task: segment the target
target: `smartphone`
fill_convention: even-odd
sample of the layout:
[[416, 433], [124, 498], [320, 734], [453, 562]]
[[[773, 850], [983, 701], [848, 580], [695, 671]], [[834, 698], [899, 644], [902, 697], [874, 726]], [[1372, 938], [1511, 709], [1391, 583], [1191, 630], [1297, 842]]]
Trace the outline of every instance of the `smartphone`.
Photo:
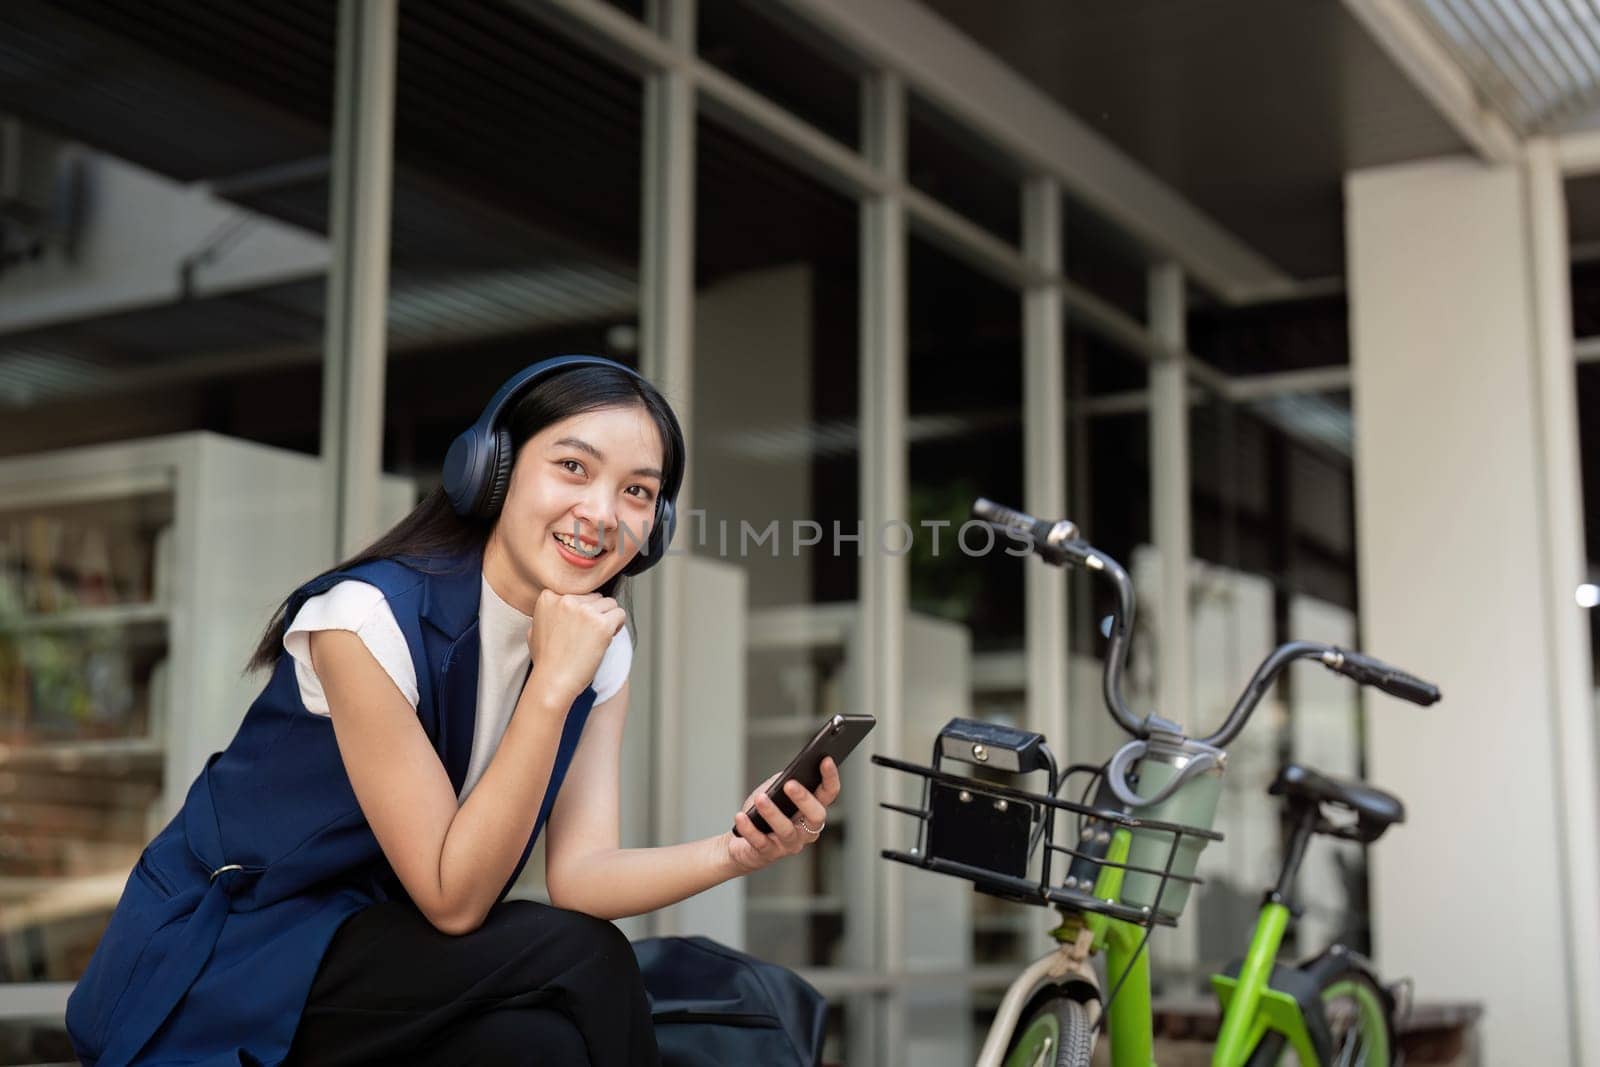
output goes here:
[[[813, 793], [820, 787], [822, 780], [821, 762], [830, 755], [840, 767], [848, 755], [875, 726], [876, 718], [870, 715], [845, 715], [839, 714], [825, 721], [815, 735], [788, 764], [766, 791], [767, 795], [786, 816], [793, 817], [797, 808], [784, 790], [785, 784], [791, 780], [796, 781]], [[770, 828], [753, 804], [745, 812], [760, 832], [770, 833]]]

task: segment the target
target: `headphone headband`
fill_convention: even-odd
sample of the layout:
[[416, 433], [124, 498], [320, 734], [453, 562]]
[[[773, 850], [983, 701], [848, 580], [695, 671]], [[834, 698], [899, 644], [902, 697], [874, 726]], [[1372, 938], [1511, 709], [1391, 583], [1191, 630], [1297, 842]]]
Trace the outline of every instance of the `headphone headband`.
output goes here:
[[475, 423], [474, 428], [486, 433], [497, 426], [502, 413], [523, 391], [542, 379], [562, 370], [585, 366], [597, 366], [621, 371], [640, 381], [647, 380], [634, 369], [604, 357], [581, 354], [570, 354], [550, 358], [531, 365], [516, 373], [496, 391]]
[[[504, 412], [527, 390], [554, 374], [579, 367], [601, 367], [620, 371], [649, 386], [648, 379], [632, 368], [605, 357], [572, 353], [540, 361], [515, 374], [496, 391], [477, 420], [454, 440], [447, 454], [443, 474], [443, 486], [457, 515], [494, 518], [503, 503], [515, 456], [509, 432], [499, 426]], [[678, 471], [667, 471], [657, 503], [655, 518], [648, 541], [622, 573], [630, 575], [640, 573], [658, 561], [670, 541], [675, 525], [675, 497], [681, 483], [682, 464], [685, 460], [683, 434], [669, 406], [666, 413], [679, 455]]]

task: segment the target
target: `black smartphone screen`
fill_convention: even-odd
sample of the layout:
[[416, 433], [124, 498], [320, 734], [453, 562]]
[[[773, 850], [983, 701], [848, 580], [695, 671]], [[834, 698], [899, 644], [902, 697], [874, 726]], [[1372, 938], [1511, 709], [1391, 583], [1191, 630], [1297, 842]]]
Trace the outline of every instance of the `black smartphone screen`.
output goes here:
[[[809, 791], [815, 792], [822, 782], [821, 762], [830, 755], [841, 768], [844, 760], [875, 726], [876, 718], [870, 715], [835, 715], [823, 723], [816, 734], [790, 762], [767, 790], [767, 795], [786, 816], [793, 817], [796, 810], [794, 803], [784, 791], [784, 785], [791, 780], [797, 781]], [[770, 833], [770, 827], [752, 804], [745, 812], [760, 832]]]

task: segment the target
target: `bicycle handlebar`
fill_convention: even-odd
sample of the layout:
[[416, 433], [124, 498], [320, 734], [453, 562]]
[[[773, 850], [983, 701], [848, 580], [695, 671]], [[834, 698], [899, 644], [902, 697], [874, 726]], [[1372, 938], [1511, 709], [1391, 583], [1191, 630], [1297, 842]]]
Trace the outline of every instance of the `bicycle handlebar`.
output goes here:
[[[1103, 692], [1108, 709], [1121, 728], [1143, 740], [1151, 735], [1151, 718], [1134, 716], [1121, 695], [1121, 682], [1134, 615], [1134, 594], [1131, 581], [1120, 564], [1082, 539], [1076, 525], [1066, 519], [1051, 523], [979, 497], [971, 511], [976, 518], [1022, 536], [1042, 559], [1057, 566], [1072, 565], [1094, 572], [1112, 583], [1116, 596], [1103, 675]], [[1370, 656], [1317, 642], [1291, 641], [1276, 648], [1259, 666], [1220, 728], [1199, 743], [1222, 749], [1236, 737], [1280, 673], [1294, 660], [1314, 658], [1336, 673], [1421, 706], [1431, 705], [1441, 697], [1438, 687]]]
[[1059, 566], [1069, 563], [1088, 567], [1089, 546], [1082, 541], [1077, 525], [1065, 519], [1052, 523], [979, 497], [973, 504], [972, 513], [976, 518], [1002, 529], [1022, 534], [1028, 541], [1032, 550], [1046, 561]]
[[1278, 647], [1260, 665], [1222, 726], [1214, 735], [1204, 739], [1204, 743], [1221, 747], [1231, 742], [1241, 730], [1256, 706], [1282, 671], [1295, 659], [1315, 658], [1329, 669], [1361, 684], [1371, 686], [1397, 697], [1422, 706], [1432, 705], [1441, 697], [1437, 686], [1410, 675], [1375, 658], [1318, 642], [1292, 641]]
[[1121, 684], [1135, 612], [1134, 592], [1131, 580], [1120, 564], [1082, 540], [1075, 524], [1066, 519], [1051, 523], [980, 497], [972, 507], [972, 514], [980, 520], [1021, 535], [1041, 559], [1058, 566], [1072, 564], [1098, 574], [1111, 583], [1116, 596], [1103, 675], [1103, 695], [1109, 711], [1122, 728], [1137, 737], [1148, 736], [1147, 724], [1129, 709], [1122, 695]]
[[1437, 686], [1372, 657], [1360, 653], [1334, 648], [1332, 661], [1324, 656], [1324, 663], [1332, 670], [1351, 678], [1361, 684], [1372, 686], [1400, 699], [1409, 701], [1420, 706], [1428, 706], [1438, 701], [1441, 695]]

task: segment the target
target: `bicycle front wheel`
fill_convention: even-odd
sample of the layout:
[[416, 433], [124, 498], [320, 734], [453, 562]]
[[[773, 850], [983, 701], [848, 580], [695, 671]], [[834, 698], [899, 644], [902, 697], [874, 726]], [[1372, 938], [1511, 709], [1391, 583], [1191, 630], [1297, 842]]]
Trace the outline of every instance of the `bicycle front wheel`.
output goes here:
[[1096, 1034], [1087, 1005], [1064, 996], [1053, 996], [1040, 1003], [1019, 1031], [1004, 1062], [1004, 1067], [1090, 1067]]
[[[1332, 1040], [1328, 1062], [1317, 1067], [1393, 1067], [1393, 1036], [1385, 997], [1368, 974], [1349, 968], [1328, 975], [1320, 986], [1319, 995]], [[1279, 1034], [1266, 1035], [1248, 1060], [1248, 1067], [1288, 1067], [1302, 1063]]]

